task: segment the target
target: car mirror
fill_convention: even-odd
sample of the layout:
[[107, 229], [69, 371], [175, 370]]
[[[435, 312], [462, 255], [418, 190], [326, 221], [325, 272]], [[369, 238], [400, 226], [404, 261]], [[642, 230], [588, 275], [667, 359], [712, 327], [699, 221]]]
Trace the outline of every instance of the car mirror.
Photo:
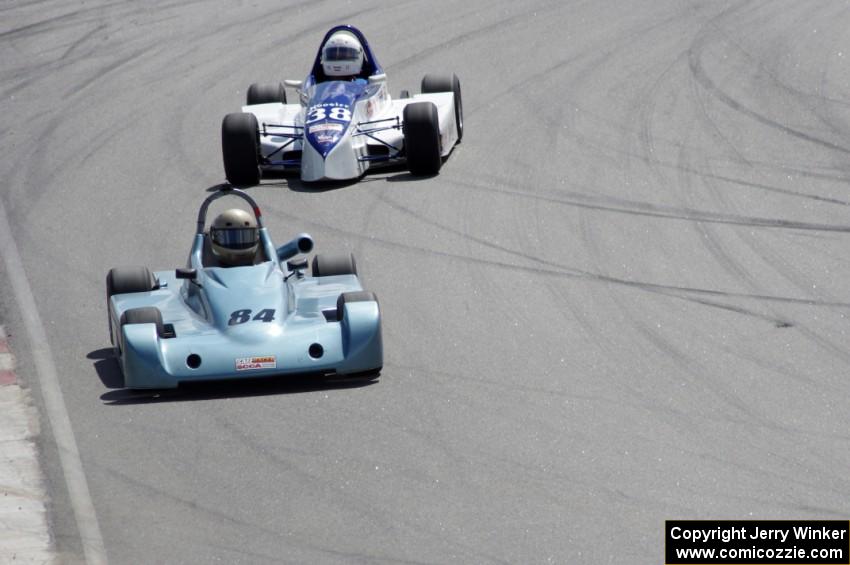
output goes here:
[[177, 279], [182, 279], [197, 280], [197, 270], [189, 268], [177, 268], [175, 274]]
[[303, 82], [304, 81], [300, 80], [287, 79], [285, 80], [284, 81], [284, 85], [291, 88], [298, 89], [302, 86]]
[[369, 76], [368, 81], [370, 84], [374, 84], [384, 82], [386, 81], [386, 75], [385, 73], [382, 73], [378, 74]]

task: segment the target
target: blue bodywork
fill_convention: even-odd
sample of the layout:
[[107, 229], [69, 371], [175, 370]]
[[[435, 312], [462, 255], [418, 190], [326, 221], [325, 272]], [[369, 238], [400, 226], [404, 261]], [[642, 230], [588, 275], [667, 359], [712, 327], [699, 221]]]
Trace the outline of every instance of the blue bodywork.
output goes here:
[[353, 82], [334, 81], [316, 84], [309, 92], [309, 100], [305, 120], [305, 139], [325, 158], [343, 137], [350, 124], [355, 110], [354, 106], [358, 99], [366, 96], [367, 83], [358, 81]]
[[[232, 188], [212, 195], [202, 204], [188, 266], [179, 279], [175, 270], [154, 272], [158, 289], [113, 295], [107, 299], [113, 342], [128, 388], [172, 388], [183, 382], [297, 374], [340, 375], [377, 374], [383, 363], [380, 309], [373, 294], [364, 292], [356, 274], [314, 277], [304, 273], [306, 262], [299, 265], [286, 261], [300, 253], [308, 253], [312, 248], [312, 239], [304, 233], [278, 249], [274, 247], [256, 204], [247, 194]], [[250, 203], [258, 222], [262, 258], [254, 265], [231, 267], [210, 265], [204, 228], [207, 207], [213, 200], [228, 194], [241, 197]], [[131, 308], [154, 307], [160, 311], [165, 331], [154, 323], [121, 323], [123, 313]], [[340, 299], [342, 293], [347, 293], [348, 302]]]

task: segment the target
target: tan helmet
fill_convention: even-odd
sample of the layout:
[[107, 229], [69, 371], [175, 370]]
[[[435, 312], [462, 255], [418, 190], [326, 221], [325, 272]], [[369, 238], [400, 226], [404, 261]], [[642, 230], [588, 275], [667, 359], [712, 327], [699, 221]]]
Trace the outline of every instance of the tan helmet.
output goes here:
[[250, 213], [242, 209], [234, 208], [223, 212], [216, 217], [210, 228], [210, 237], [212, 250], [222, 263], [229, 265], [247, 265], [253, 262], [258, 246], [259, 239], [256, 218]]

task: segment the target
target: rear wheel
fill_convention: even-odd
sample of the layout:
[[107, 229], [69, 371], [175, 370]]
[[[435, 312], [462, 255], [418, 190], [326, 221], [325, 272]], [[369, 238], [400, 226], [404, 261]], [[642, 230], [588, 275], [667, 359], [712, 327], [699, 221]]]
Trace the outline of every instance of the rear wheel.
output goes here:
[[122, 267], [120, 268], [113, 268], [109, 271], [106, 279], [107, 297], [107, 309], [110, 339], [114, 346], [112, 316], [109, 307], [109, 300], [113, 295], [140, 292], [145, 292], [157, 289], [157, 281], [150, 271], [145, 267]]
[[462, 141], [463, 133], [463, 112], [460, 82], [458, 78], [455, 74], [450, 75], [433, 75], [429, 74], [423, 78], [421, 88], [422, 93], [451, 92], [454, 94], [454, 109], [457, 127], [458, 138], [458, 142]]
[[262, 104], [269, 103], [287, 103], [285, 89], [283, 85], [279, 83], [277, 85], [269, 84], [261, 84], [253, 83], [248, 89], [246, 99], [246, 105]]
[[437, 109], [432, 102], [418, 102], [406, 105], [403, 112], [403, 126], [406, 157], [409, 170], [414, 175], [433, 175], [438, 173], [442, 165], [441, 142]]
[[163, 324], [161, 312], [157, 307], [143, 307], [128, 309], [122, 314], [120, 322], [121, 326], [132, 324], [141, 324], [152, 323], [156, 325], [157, 333], [161, 338], [163, 331]]
[[[151, 323], [155, 324], [158, 337], [163, 337], [164, 333], [164, 327], [161, 313], [157, 307], [140, 307], [126, 310], [122, 314], [119, 324], [118, 340], [123, 334], [121, 330], [125, 325], [134, 324], [142, 324]], [[122, 342], [121, 349], [125, 346]]]
[[355, 274], [357, 274], [356, 264], [353, 254], [348, 254], [330, 255], [318, 254], [314, 256], [312, 263], [311, 270], [312, 276], [316, 277]]
[[380, 376], [382, 370], [382, 366], [368, 371], [356, 373], [344, 374], [337, 374], [324, 378], [326, 383], [344, 385], [350, 383], [353, 385], [360, 383], [366, 383], [377, 380]]
[[235, 186], [249, 186], [258, 184], [260, 180], [259, 159], [259, 129], [256, 117], [250, 113], [233, 113], [226, 115], [222, 123], [222, 150], [226, 179]]
[[344, 307], [346, 303], [357, 302], [377, 302], [377, 297], [372, 291], [355, 291], [353, 292], [346, 292], [339, 295], [337, 302], [337, 318], [340, 322], [344, 316]]

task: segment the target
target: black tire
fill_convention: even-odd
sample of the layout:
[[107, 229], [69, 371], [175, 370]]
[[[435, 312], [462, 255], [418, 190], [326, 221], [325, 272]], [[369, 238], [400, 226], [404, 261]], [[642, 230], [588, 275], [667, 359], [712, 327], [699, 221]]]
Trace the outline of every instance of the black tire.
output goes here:
[[277, 85], [269, 84], [261, 84], [253, 83], [248, 89], [246, 97], [246, 105], [262, 104], [269, 103], [287, 103], [285, 89], [283, 85], [279, 83]]
[[106, 278], [107, 300], [107, 311], [110, 340], [114, 345], [112, 317], [109, 308], [109, 298], [116, 294], [121, 294], [139, 292], [144, 292], [154, 290], [158, 287], [156, 279], [146, 267], [121, 267], [110, 269]]
[[158, 308], [154, 307], [140, 307], [126, 310], [122, 314], [120, 321], [120, 326], [131, 324], [155, 323], [158, 336], [162, 337], [164, 332], [163, 327], [162, 315]]
[[382, 366], [375, 369], [357, 373], [334, 375], [323, 379], [330, 384], [338, 384], [342, 385], [349, 384], [365, 383], [377, 380], [380, 376], [383, 367]]
[[311, 271], [313, 277], [331, 276], [352, 274], [357, 275], [356, 261], [351, 253], [343, 255], [327, 255], [319, 254], [315, 255], [312, 262]]
[[232, 113], [226, 115], [222, 123], [222, 150], [225, 173], [227, 179], [233, 186], [249, 186], [258, 184], [260, 180], [259, 159], [259, 129], [256, 117], [250, 113]]
[[454, 106], [458, 135], [458, 142], [462, 141], [463, 133], [463, 110], [460, 81], [456, 75], [432, 75], [430, 74], [423, 77], [421, 88], [422, 93], [453, 92], [455, 101]]
[[408, 168], [412, 175], [436, 175], [442, 166], [441, 143], [437, 109], [432, 102], [418, 102], [409, 104], [403, 108], [403, 124], [405, 148]]
[[148, 268], [144, 267], [120, 267], [110, 269], [106, 279], [107, 293], [107, 297], [118, 294], [150, 291], [156, 289], [157, 283], [155, 278]]
[[344, 314], [344, 306], [346, 303], [357, 302], [365, 302], [372, 301], [377, 302], [377, 297], [373, 292], [367, 291], [355, 291], [353, 292], [346, 292], [339, 295], [337, 302], [337, 317], [338, 321], [342, 321]]

